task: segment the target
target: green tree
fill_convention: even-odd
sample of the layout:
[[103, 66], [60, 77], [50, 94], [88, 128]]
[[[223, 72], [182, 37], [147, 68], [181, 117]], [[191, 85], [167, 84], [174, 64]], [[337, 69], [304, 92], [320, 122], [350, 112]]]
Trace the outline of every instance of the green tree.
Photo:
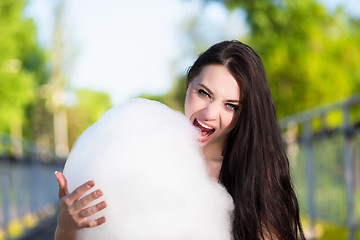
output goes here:
[[106, 93], [98, 92], [86, 89], [76, 90], [77, 103], [69, 108], [68, 106], [68, 113], [69, 145], [72, 146], [77, 138], [81, 135], [81, 133], [97, 121], [105, 112], [111, 108], [111, 100], [110, 96]]
[[[32, 19], [26, 19], [23, 15], [23, 11], [25, 4], [25, 0], [2, 0], [0, 3], [0, 132], [11, 134], [18, 137], [22, 138], [23, 128], [29, 130], [29, 122], [27, 117], [27, 109], [34, 100], [35, 90], [39, 81], [44, 75], [44, 56], [42, 51], [39, 47], [36, 35], [36, 28]], [[29, 135], [29, 131], [25, 131]]]
[[[205, 1], [205, 8], [207, 3], [217, 2], [224, 5], [230, 13], [240, 14], [245, 11], [249, 33], [243, 37], [240, 31], [238, 39], [250, 45], [259, 54], [263, 61], [269, 83], [277, 109], [279, 118], [314, 107], [321, 104], [332, 102], [356, 93], [360, 91], [360, 70], [359, 66], [360, 58], [360, 21], [348, 15], [340, 8], [331, 13], [322, 5], [315, 0], [258, 0], [254, 1], [242, 0], [225, 0], [221, 1]], [[197, 19], [191, 19], [187, 24], [187, 36], [194, 39], [187, 41], [193, 51], [201, 51], [204, 47], [204, 42], [209, 42], [201, 30], [204, 22]], [[176, 83], [170, 93], [157, 97], [168, 104], [167, 98], [172, 95], [184, 95], [183, 83]], [[179, 77], [179, 81], [184, 81], [184, 77]], [[175, 105], [180, 106], [184, 102], [179, 102]]]
[[186, 80], [184, 76], [178, 78], [175, 82], [173, 86], [168, 93], [161, 95], [155, 95], [143, 94], [138, 97], [140, 97], [161, 102], [165, 104], [171, 108], [178, 111], [182, 111], [183, 113], [184, 107], [185, 98], [186, 86]]
[[247, 22], [250, 27], [250, 34], [244, 40], [258, 52], [263, 61], [280, 118], [318, 105], [326, 103], [346, 97], [360, 91], [360, 71], [358, 63], [360, 62], [360, 21], [347, 15], [340, 7], [333, 13], [329, 13], [325, 7], [314, 0], [284, 0], [278, 1], [268, 0], [246, 1], [225, 0], [224, 4], [230, 9], [243, 8], [247, 13]]

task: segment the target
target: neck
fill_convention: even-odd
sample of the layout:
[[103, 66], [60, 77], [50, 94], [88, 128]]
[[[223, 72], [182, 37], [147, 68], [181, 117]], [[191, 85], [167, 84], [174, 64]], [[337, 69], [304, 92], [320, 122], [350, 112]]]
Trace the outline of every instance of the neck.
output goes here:
[[203, 152], [205, 160], [206, 166], [207, 166], [210, 178], [211, 178], [217, 181], [219, 177], [220, 171], [222, 164], [223, 159], [222, 152], [222, 147], [217, 144], [213, 144], [211, 145], [205, 145], [203, 148]]

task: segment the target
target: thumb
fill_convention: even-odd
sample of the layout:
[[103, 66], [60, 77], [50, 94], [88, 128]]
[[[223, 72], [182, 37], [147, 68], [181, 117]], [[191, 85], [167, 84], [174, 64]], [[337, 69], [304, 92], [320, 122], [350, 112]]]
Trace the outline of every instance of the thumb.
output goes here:
[[59, 199], [61, 199], [63, 197], [68, 195], [69, 194], [68, 190], [67, 181], [64, 175], [60, 172], [55, 172], [55, 175], [59, 185]]

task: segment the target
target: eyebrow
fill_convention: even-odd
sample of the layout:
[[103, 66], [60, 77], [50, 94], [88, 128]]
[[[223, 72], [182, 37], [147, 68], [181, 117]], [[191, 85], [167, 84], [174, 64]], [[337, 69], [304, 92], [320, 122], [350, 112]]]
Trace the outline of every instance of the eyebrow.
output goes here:
[[206, 91], [207, 91], [212, 95], [214, 95], [214, 93], [208, 88], [204, 85], [202, 84], [197, 84], [200, 86], [206, 89]]
[[[200, 83], [200, 84], [197, 85], [200, 86], [204, 88], [205, 88], [206, 92], [207, 90], [211, 95], [215, 95], [214, 94], [209, 88], [204, 85]], [[242, 104], [242, 101], [238, 100], [226, 100], [226, 102], [228, 102]]]

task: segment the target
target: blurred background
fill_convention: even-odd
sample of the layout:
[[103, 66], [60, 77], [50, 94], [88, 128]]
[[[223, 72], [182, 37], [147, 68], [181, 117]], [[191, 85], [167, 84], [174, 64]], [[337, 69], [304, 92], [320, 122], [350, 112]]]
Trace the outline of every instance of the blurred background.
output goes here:
[[0, 239], [52, 239], [57, 208], [57, 185], [53, 171], [61, 171], [66, 158], [77, 137], [111, 107], [126, 99], [139, 96], [160, 101], [179, 111], [183, 110], [186, 71], [201, 52], [219, 41], [237, 39], [251, 46], [262, 58], [275, 103], [290, 161], [294, 185], [300, 202], [302, 220], [308, 239], [360, 239], [360, 6], [359, 0], [234, 0], [74, 0], [0, 0]]

